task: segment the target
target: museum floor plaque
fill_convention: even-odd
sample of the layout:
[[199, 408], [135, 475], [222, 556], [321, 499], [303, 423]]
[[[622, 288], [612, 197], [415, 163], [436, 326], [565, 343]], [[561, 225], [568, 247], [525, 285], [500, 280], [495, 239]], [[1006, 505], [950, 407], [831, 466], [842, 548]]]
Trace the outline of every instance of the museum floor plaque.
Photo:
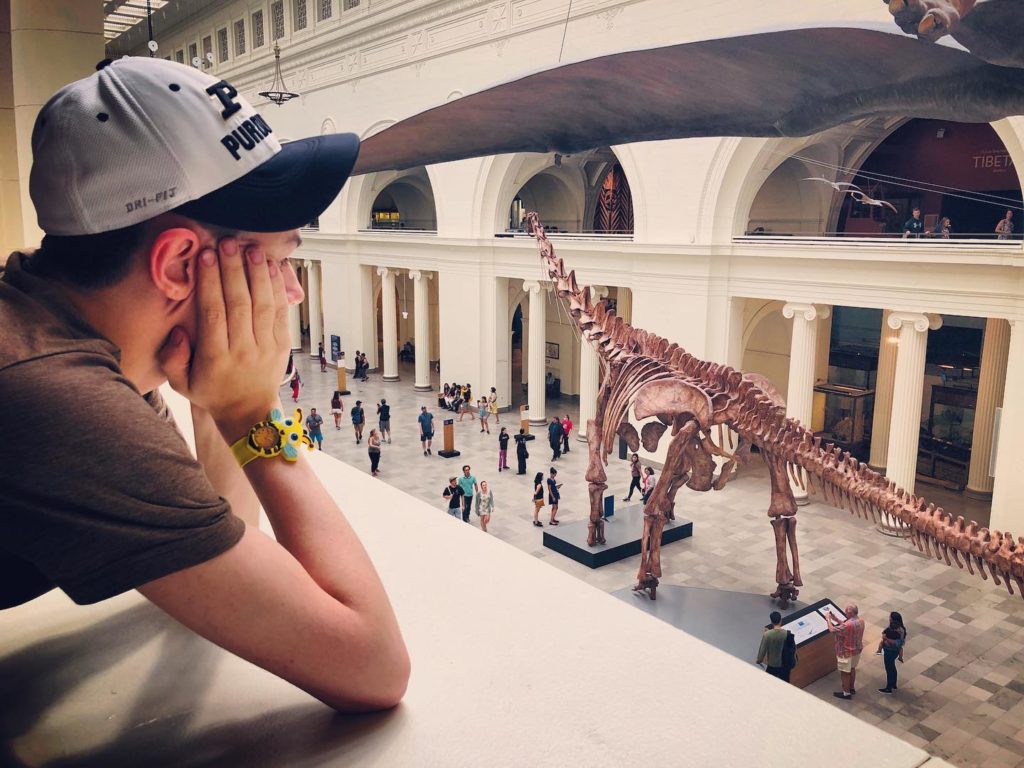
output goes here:
[[[642, 504], [635, 503], [619, 507], [613, 518], [606, 520], [605, 527], [606, 544], [592, 547], [587, 546], [588, 520], [563, 524], [557, 527], [545, 527], [543, 538], [544, 546], [591, 568], [598, 568], [623, 559], [640, 554], [643, 525]], [[662, 536], [662, 545], [692, 536], [693, 521], [678, 518], [665, 524]]]

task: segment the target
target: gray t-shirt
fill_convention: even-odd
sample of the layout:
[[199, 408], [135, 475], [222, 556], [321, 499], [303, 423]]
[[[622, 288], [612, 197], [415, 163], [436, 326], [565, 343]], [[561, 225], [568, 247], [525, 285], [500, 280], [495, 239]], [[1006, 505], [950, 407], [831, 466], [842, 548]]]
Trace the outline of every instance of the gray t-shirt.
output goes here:
[[119, 370], [120, 350], [86, 324], [67, 300], [46, 281], [24, 270], [25, 256], [13, 254], [0, 274], [0, 395], [11, 431], [0, 445], [0, 608], [21, 604], [58, 586], [80, 605], [97, 602], [210, 559], [232, 547], [240, 539], [245, 526], [212, 487], [202, 467], [195, 461], [157, 391], [142, 396]]
[[306, 426], [311, 435], [321, 434], [321, 426], [323, 423], [323, 418], [318, 414], [310, 414], [306, 420]]

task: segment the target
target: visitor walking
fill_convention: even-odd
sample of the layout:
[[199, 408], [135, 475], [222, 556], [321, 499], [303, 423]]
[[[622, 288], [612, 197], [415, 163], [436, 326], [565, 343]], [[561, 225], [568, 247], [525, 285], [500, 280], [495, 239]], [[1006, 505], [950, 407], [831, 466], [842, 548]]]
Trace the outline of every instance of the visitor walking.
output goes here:
[[463, 492], [463, 505], [462, 516], [463, 522], [469, 522], [470, 512], [472, 508], [474, 494], [478, 489], [477, 480], [471, 473], [471, 468], [469, 464], [462, 467], [463, 475], [457, 480]]
[[316, 408], [311, 408], [310, 412], [306, 420], [306, 428], [309, 433], [310, 439], [316, 442], [318, 450], [322, 450], [322, 444], [323, 440], [322, 429], [323, 419], [317, 412]]
[[463, 491], [457, 482], [457, 478], [453, 476], [449, 478], [449, 483], [443, 491], [442, 496], [447, 499], [447, 512], [452, 516], [458, 518], [461, 512]]
[[391, 443], [390, 416], [390, 407], [382, 397], [377, 407], [377, 413], [379, 421], [379, 426], [381, 438], [389, 444]]
[[509, 469], [507, 462], [507, 449], [510, 438], [505, 427], [501, 427], [498, 437], [499, 446], [498, 467], [499, 472]]
[[350, 414], [357, 445], [361, 442], [365, 420], [365, 413], [360, 400], [357, 400], [354, 407], [351, 410]]
[[793, 634], [781, 627], [782, 617], [780, 612], [772, 611], [770, 615], [770, 625], [764, 630], [761, 640], [756, 662], [758, 664], [764, 663], [767, 673], [789, 683], [789, 675], [792, 667], [786, 665], [784, 655], [786, 645]]
[[525, 429], [521, 428], [518, 435], [515, 436], [517, 460], [517, 475], [525, 475], [527, 471], [526, 464], [529, 455], [526, 443], [526, 436]]
[[360, 380], [363, 376], [361, 351], [356, 350], [353, 358], [354, 364], [354, 371], [353, 378], [356, 380]]
[[498, 399], [495, 387], [491, 387], [489, 396], [488, 397], [488, 413], [494, 417], [496, 424], [500, 423], [499, 413], [497, 403]]
[[371, 468], [371, 475], [376, 476], [379, 474], [379, 465], [381, 454], [381, 439], [376, 429], [371, 428], [368, 438], [368, 452]]
[[337, 431], [341, 429], [341, 420], [343, 413], [343, 402], [341, 392], [340, 390], [335, 390], [331, 402], [331, 411]]
[[293, 402], [298, 402], [302, 384], [300, 375], [296, 368], [293, 372], [290, 382]]
[[563, 443], [562, 452], [566, 453], [570, 452], [569, 443], [569, 437], [574, 425], [570, 418], [569, 414], [566, 414], [564, 418], [562, 419], [561, 424], [563, 431], [562, 439]]
[[556, 482], [557, 469], [550, 467], [550, 475], [547, 480], [548, 500], [550, 507], [550, 514], [549, 525], [556, 526], [560, 524], [556, 518], [558, 511], [560, 496], [560, 488], [563, 484]]
[[488, 423], [489, 413], [487, 403], [484, 399], [481, 398], [478, 403], [478, 414], [481, 426], [481, 432], [486, 432], [490, 435], [489, 428], [489, 421]]
[[997, 240], [1005, 240], [1010, 239], [1014, 231], [1013, 216], [1013, 210], [1007, 210], [1003, 219], [998, 222], [994, 230], [997, 235]]
[[324, 343], [319, 341], [318, 350], [318, 355], [320, 367], [321, 372], [326, 372], [327, 368], [327, 361], [326, 357]]
[[537, 527], [543, 527], [543, 523], [539, 519], [539, 513], [544, 504], [544, 476], [542, 472], [536, 472], [534, 479], [533, 502], [533, 525]]
[[458, 405], [459, 419], [460, 424], [467, 413], [471, 416], [471, 421], [476, 419], [476, 415], [473, 402], [471, 398], [471, 387], [467, 383], [460, 391], [460, 396]]
[[479, 493], [476, 496], [475, 507], [475, 511], [480, 520], [480, 527], [483, 532], [487, 532], [487, 526], [490, 520], [494, 505], [494, 501], [493, 494], [489, 487], [487, 481], [481, 481]]
[[829, 633], [835, 634], [835, 647], [838, 669], [841, 676], [842, 690], [833, 693], [836, 698], [848, 700], [856, 693], [855, 684], [856, 672], [863, 646], [864, 622], [859, 616], [859, 610], [856, 604], [850, 603], [844, 609], [847, 618], [842, 621], [829, 609], [824, 611]]
[[427, 405], [421, 406], [421, 412], [417, 418], [420, 434], [420, 439], [423, 451], [423, 455], [429, 455], [432, 453], [431, 446], [434, 434], [433, 423], [433, 416], [428, 410]]
[[886, 686], [877, 690], [881, 693], [891, 695], [897, 690], [898, 675], [896, 661], [903, 662], [903, 651], [907, 635], [907, 631], [900, 612], [891, 612], [889, 618], [889, 625], [884, 631], [876, 653], [883, 656], [883, 663], [886, 674]]
[[654, 470], [652, 467], [648, 466], [644, 469], [642, 495], [641, 499], [643, 504], [646, 505], [656, 486], [656, 482]]
[[548, 426], [549, 444], [552, 450], [552, 461], [556, 460], [560, 457], [561, 453], [563, 429], [562, 425], [557, 416], [553, 416]]
[[643, 495], [641, 484], [642, 469], [640, 459], [637, 453], [632, 453], [630, 461], [631, 482], [627, 493], [627, 497], [623, 497], [623, 501], [627, 502], [631, 500], [634, 489]]

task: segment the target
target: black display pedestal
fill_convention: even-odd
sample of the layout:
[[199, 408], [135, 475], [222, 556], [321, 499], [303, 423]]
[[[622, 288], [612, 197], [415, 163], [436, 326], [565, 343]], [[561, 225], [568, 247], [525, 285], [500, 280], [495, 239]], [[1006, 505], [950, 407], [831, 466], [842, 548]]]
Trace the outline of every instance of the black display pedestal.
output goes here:
[[[604, 528], [606, 544], [589, 547], [587, 541], [589, 521], [562, 523], [559, 527], [546, 527], [542, 538], [544, 546], [591, 568], [597, 568], [636, 555], [640, 554], [643, 528], [643, 515], [642, 504], [634, 503], [620, 508], [613, 519], [606, 519]], [[679, 518], [666, 524], [662, 536], [662, 546], [692, 536], [693, 522]]]

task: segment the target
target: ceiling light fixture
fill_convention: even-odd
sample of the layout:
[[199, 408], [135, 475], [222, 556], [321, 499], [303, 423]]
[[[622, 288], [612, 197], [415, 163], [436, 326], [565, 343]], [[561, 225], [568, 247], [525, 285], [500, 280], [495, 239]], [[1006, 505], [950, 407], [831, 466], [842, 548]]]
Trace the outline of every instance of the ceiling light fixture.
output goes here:
[[267, 91], [259, 92], [258, 95], [265, 98], [279, 106], [285, 102], [298, 97], [299, 94], [288, 91], [286, 87], [281, 69], [280, 60], [280, 50], [279, 45], [275, 42], [274, 48], [275, 64], [275, 70], [273, 82]]

